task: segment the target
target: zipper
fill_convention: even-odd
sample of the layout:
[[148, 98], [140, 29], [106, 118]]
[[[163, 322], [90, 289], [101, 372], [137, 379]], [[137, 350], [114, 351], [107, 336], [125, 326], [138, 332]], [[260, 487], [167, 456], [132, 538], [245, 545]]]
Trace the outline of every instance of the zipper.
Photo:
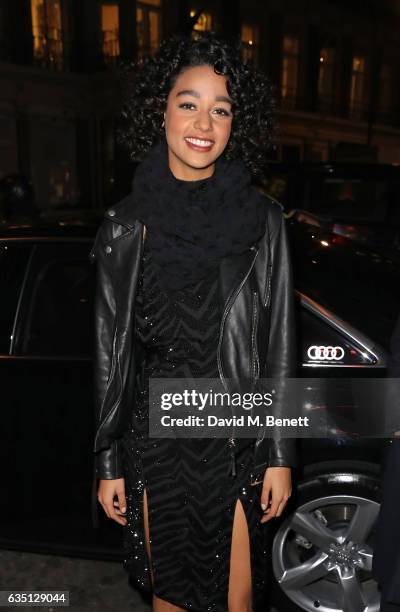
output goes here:
[[[221, 349], [222, 338], [225, 320], [229, 311], [237, 296], [241, 290], [251, 271], [258, 253], [257, 249], [254, 246], [250, 249], [256, 252], [249, 268], [246, 274], [237, 288], [231, 292], [227, 299], [221, 320], [220, 329], [220, 333], [217, 351], [217, 363], [220, 376], [223, 385], [227, 392], [230, 393], [224, 376], [220, 353]], [[231, 435], [228, 440], [228, 444], [230, 449], [230, 456], [231, 460], [230, 467], [230, 474], [232, 477], [236, 477], [236, 462], [235, 451], [236, 441], [234, 435], [234, 424], [232, 424]]]
[[267, 275], [265, 291], [264, 298], [264, 307], [268, 307], [270, 302], [271, 290], [271, 285], [272, 269], [272, 265], [269, 263], [267, 267]]
[[253, 370], [253, 377], [255, 382], [258, 378], [259, 374], [259, 361], [256, 344], [256, 338], [258, 323], [258, 295], [257, 291], [253, 291], [253, 308], [252, 331], [252, 342]]
[[[258, 295], [257, 291], [253, 291], [253, 316], [252, 339], [253, 367], [254, 386], [260, 375], [259, 359], [256, 344], [256, 339], [258, 323]], [[255, 448], [257, 448], [259, 441], [259, 431], [257, 437], [255, 444]]]

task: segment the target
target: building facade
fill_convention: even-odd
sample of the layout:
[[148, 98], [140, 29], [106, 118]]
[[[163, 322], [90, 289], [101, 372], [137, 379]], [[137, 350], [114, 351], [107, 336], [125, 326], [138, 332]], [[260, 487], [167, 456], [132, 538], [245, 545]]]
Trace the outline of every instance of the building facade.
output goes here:
[[116, 68], [120, 61], [131, 61], [155, 52], [163, 37], [175, 32], [211, 29], [242, 38], [244, 58], [266, 71], [275, 87], [279, 128], [277, 146], [271, 157], [280, 160], [329, 160], [348, 159], [400, 163], [400, 85], [397, 77], [400, 58], [400, 42], [397, 35], [400, 18], [400, 2], [288, 0], [115, 0], [3, 0], [0, 7], [0, 176], [16, 172], [32, 177], [38, 206], [43, 209], [62, 207], [103, 208], [129, 190], [133, 170], [126, 153], [115, 144], [115, 117], [119, 96]]

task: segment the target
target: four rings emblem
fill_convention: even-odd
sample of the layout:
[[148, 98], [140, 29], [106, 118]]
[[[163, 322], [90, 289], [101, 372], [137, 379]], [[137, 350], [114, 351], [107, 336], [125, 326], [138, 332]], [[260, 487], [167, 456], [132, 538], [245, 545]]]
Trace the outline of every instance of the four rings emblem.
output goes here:
[[337, 346], [321, 346], [313, 345], [308, 348], [307, 355], [310, 360], [316, 361], [320, 361], [324, 360], [333, 361], [333, 360], [338, 361], [342, 360], [345, 354], [343, 347]]

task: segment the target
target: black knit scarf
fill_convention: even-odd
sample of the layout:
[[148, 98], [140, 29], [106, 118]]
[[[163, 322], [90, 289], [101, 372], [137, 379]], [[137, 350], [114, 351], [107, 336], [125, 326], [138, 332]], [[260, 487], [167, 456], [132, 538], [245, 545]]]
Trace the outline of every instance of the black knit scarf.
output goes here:
[[146, 239], [151, 250], [153, 260], [158, 268], [160, 282], [165, 290], [175, 291], [192, 284], [216, 272], [221, 258], [228, 255], [240, 253], [253, 246], [265, 231], [266, 208], [261, 196], [251, 184], [251, 175], [241, 160], [227, 161], [223, 155], [218, 158], [213, 175], [207, 179], [192, 181], [176, 179], [169, 168], [167, 142], [163, 141], [152, 148], [136, 170], [133, 183], [133, 196], [138, 208], [138, 218], [146, 225]]

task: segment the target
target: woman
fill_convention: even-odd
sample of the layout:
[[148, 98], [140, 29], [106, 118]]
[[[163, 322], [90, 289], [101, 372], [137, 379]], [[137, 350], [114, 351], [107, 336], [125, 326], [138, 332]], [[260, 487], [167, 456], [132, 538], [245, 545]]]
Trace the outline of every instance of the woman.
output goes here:
[[262, 535], [263, 524], [281, 514], [291, 493], [291, 467], [294, 462], [291, 440], [281, 440], [277, 431], [271, 440], [262, 431], [256, 439], [238, 439], [235, 432], [227, 439], [155, 439], [148, 436], [148, 381], [150, 377], [220, 378], [223, 382], [293, 376], [294, 353], [291, 275], [281, 206], [258, 192], [251, 184], [251, 175], [260, 175], [271, 140], [273, 125], [272, 102], [269, 81], [241, 61], [240, 52], [211, 33], [196, 39], [174, 37], [163, 44], [157, 55], [136, 66], [132, 74], [125, 137], [133, 158], [142, 160], [135, 173], [132, 194], [106, 212], [90, 256], [97, 261], [95, 381], [97, 425], [95, 444], [98, 499], [108, 517], [124, 526], [125, 566], [136, 585], [153, 592], [153, 610], [177, 610], [246, 612], [262, 603], [267, 556]]

